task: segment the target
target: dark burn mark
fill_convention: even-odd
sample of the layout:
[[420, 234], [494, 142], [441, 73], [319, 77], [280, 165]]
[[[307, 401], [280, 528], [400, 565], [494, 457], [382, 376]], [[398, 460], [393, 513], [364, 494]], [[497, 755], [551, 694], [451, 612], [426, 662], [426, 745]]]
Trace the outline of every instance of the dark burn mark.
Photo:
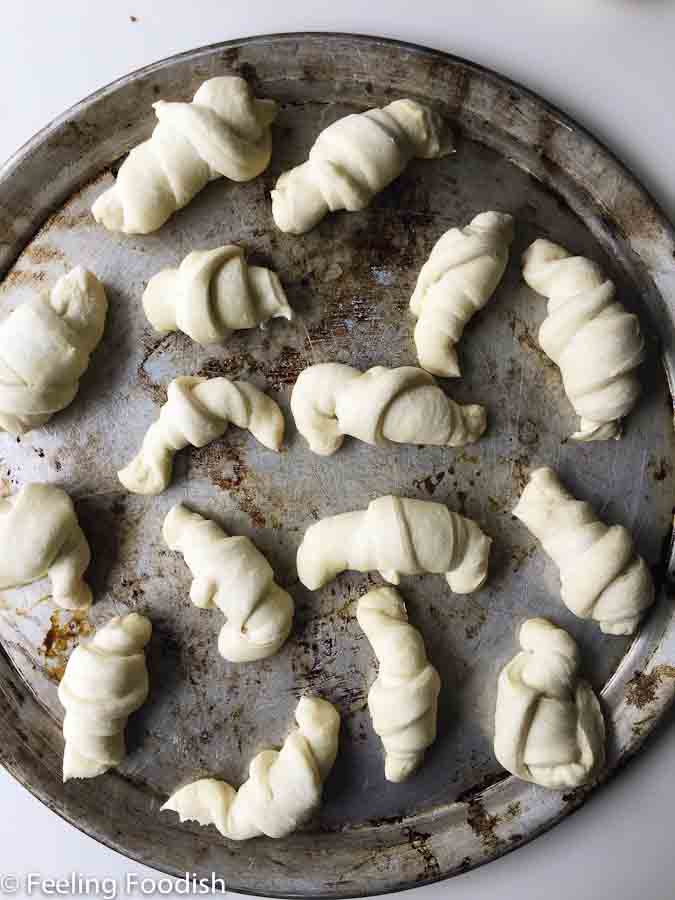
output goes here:
[[428, 833], [417, 831], [411, 827], [407, 827], [403, 829], [403, 833], [412, 848], [420, 857], [423, 863], [423, 870], [416, 877], [416, 881], [426, 881], [440, 877], [441, 872], [439, 863], [434, 853], [427, 843], [431, 835]]
[[657, 700], [659, 687], [665, 678], [675, 679], [675, 666], [664, 664], [655, 667], [651, 673], [636, 671], [633, 677], [627, 684], [625, 690], [625, 699], [627, 704], [640, 710]]
[[461, 803], [470, 803], [490, 787], [501, 782], [508, 776], [508, 772], [502, 769], [495, 773], [493, 772], [488, 774], [478, 782], [458, 795], [456, 802]]
[[499, 816], [489, 814], [485, 808], [480, 798], [475, 798], [468, 803], [467, 816], [467, 823], [479, 840], [486, 853], [495, 853], [506, 842], [496, 834], [495, 830], [502, 820]]
[[651, 473], [653, 478], [656, 482], [661, 482], [673, 474], [673, 464], [665, 457], [661, 457], [658, 461], [655, 457], [651, 457], [648, 464], [648, 469]]
[[249, 477], [252, 476], [245, 458], [243, 449], [227, 442], [229, 437], [226, 433], [225, 439], [213, 442], [202, 448], [193, 448], [190, 457], [190, 466], [199, 469], [217, 488], [235, 495], [240, 509], [247, 515], [255, 526], [261, 528], [266, 527], [266, 518], [257, 501], [257, 492]]
[[427, 477], [413, 480], [413, 486], [419, 490], [423, 490], [428, 494], [433, 495], [436, 489], [443, 480], [446, 474], [445, 470], [428, 476]]

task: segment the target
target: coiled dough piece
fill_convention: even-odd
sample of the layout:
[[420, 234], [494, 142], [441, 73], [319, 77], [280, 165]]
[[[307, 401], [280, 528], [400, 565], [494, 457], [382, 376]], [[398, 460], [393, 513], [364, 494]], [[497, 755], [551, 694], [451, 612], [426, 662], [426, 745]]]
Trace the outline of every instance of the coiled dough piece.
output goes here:
[[55, 414], [69, 405], [77, 393], [80, 378], [88, 367], [91, 354], [102, 337], [108, 306], [104, 287], [92, 273], [79, 266], [60, 278], [48, 294], [37, 295], [19, 306], [0, 323], [0, 428], [18, 436], [43, 425]]
[[495, 718], [495, 755], [502, 766], [522, 779], [553, 789], [570, 789], [589, 782], [603, 766], [605, 757], [605, 727], [600, 705], [590, 685], [578, 675], [579, 657], [576, 643], [568, 633], [541, 617], [525, 621], [520, 630], [519, 639], [522, 651], [507, 664], [499, 676]]
[[79, 525], [72, 501], [62, 489], [50, 484], [33, 483], [25, 485], [14, 495], [0, 498], [0, 547], [4, 549], [0, 555], [0, 590], [26, 585], [48, 576], [51, 580], [53, 601], [62, 608], [72, 610], [88, 607], [92, 601], [91, 590], [82, 578], [90, 562], [90, 549], [86, 538]]
[[207, 183], [222, 176], [238, 182], [251, 180], [265, 170], [270, 160], [272, 145], [270, 127], [278, 112], [275, 101], [256, 99], [244, 78], [221, 76], [204, 81], [191, 102], [157, 102], [152, 105], [159, 120], [150, 138], [131, 150], [118, 172], [116, 183], [96, 200], [92, 208], [93, 217], [108, 230], [132, 234], [146, 234], [157, 230], [178, 210], [186, 206]]
[[276, 451], [280, 448], [284, 430], [283, 416], [277, 404], [254, 386], [244, 382], [232, 382], [224, 377], [210, 379], [180, 375], [169, 384], [167, 401], [161, 408], [159, 418], [148, 429], [138, 454], [125, 468], [118, 472], [118, 478], [129, 491], [140, 494], [160, 494], [171, 481], [173, 458], [178, 451], [189, 445], [201, 447], [224, 435], [230, 422], [241, 428], [247, 428], [264, 446]]
[[194, 251], [186, 256], [179, 268], [162, 270], [149, 281], [143, 297], [143, 305], [148, 320], [155, 329], [162, 332], [182, 331], [200, 344], [225, 343], [234, 330], [252, 328], [273, 318], [282, 317], [290, 320], [293, 316], [277, 274], [267, 268], [247, 265], [242, 248], [232, 245], [226, 245], [209, 251]]
[[574, 440], [591, 441], [620, 437], [621, 420], [635, 405], [640, 393], [640, 385], [635, 372], [645, 355], [644, 341], [637, 316], [628, 313], [615, 298], [615, 284], [606, 278], [597, 264], [586, 258], [572, 255], [562, 247], [547, 240], [539, 239], [530, 246], [523, 256], [523, 276], [528, 285], [548, 299], [548, 315], [539, 329], [539, 343], [546, 354], [559, 366], [565, 391], [581, 421], [579, 430], [571, 436]]
[[164, 520], [163, 537], [170, 549], [181, 553], [194, 578], [190, 591], [190, 599], [199, 608], [219, 608], [227, 620], [219, 633], [218, 650], [223, 657], [232, 662], [244, 662], [262, 659], [275, 654], [285, 642], [291, 630], [294, 605], [291, 596], [275, 582], [272, 567], [250, 539], [244, 536], [229, 536], [214, 522], [178, 504], [172, 508]]
[[126, 755], [124, 732], [128, 717], [143, 705], [148, 695], [149, 682], [144, 649], [151, 637], [152, 627], [149, 619], [135, 612], [124, 616], [116, 616], [98, 630], [92, 640], [78, 645], [69, 658], [58, 692], [59, 699], [66, 711], [63, 726], [65, 745], [63, 764], [63, 779], [96, 777], [120, 763]]
[[509, 248], [514, 237], [513, 218], [508, 214], [490, 211], [479, 214], [464, 228], [453, 228], [444, 233], [434, 246], [429, 258], [420, 271], [410, 303], [411, 310], [417, 319], [414, 335], [420, 365], [426, 370], [441, 377], [456, 377], [461, 374], [455, 346], [459, 341], [469, 320], [486, 305], [501, 280], [509, 258]]
[[595, 620], [605, 634], [632, 635], [645, 611], [654, 601], [654, 588], [651, 573], [643, 558], [636, 554], [631, 536], [627, 529], [618, 525], [608, 526], [599, 520], [589, 504], [575, 499], [564, 487], [552, 469], [540, 468], [532, 473], [519, 502], [513, 512], [537, 538], [560, 571], [562, 601], [579, 618]]
[[308, 442], [312, 451], [321, 455], [331, 455], [341, 446], [345, 435], [351, 435], [372, 445], [385, 446], [391, 442], [454, 446], [460, 446], [475, 441], [486, 430], [486, 409], [478, 405], [461, 406], [446, 395], [429, 374], [415, 367], [386, 368], [379, 365], [364, 372], [343, 364], [327, 363], [310, 366], [301, 373], [293, 389], [291, 400], [291, 408], [298, 430]]
[[237, 791], [225, 782], [210, 778], [198, 780], [176, 791], [161, 808], [179, 813], [180, 821], [193, 820], [203, 826], [214, 825], [223, 836], [230, 840], [244, 840], [263, 835], [273, 838], [282, 838], [292, 833], [310, 817], [320, 805], [323, 784], [333, 765], [337, 754], [340, 719], [338, 712], [328, 701], [315, 697], [303, 697], [297, 706], [295, 715], [297, 726], [288, 736], [280, 750], [265, 750], [255, 756], [250, 765], [248, 778]]
[[282, 174], [272, 192], [273, 218], [282, 231], [297, 234], [305, 233], [319, 223], [329, 211], [345, 210], [352, 211], [362, 210], [369, 205], [373, 197], [398, 177], [413, 158], [438, 158], [452, 152], [452, 138], [448, 128], [433, 110], [413, 100], [401, 99], [386, 106], [343, 117], [330, 125], [320, 133], [310, 152], [308, 161]]
[[316, 590], [345, 570], [367, 571], [378, 570], [384, 579], [393, 584], [398, 584], [401, 576], [429, 572], [444, 575], [452, 590], [457, 593], [469, 593], [481, 587], [486, 579], [491, 539], [486, 536], [474, 521], [452, 512], [439, 503], [385, 496], [372, 501], [366, 510], [346, 513], [326, 518], [309, 527], [298, 550], [297, 567], [300, 580], [309, 589]]
[[435, 741], [437, 724], [437, 704], [440, 687], [440, 678], [436, 669], [428, 660], [423, 639], [419, 631], [408, 623], [405, 604], [394, 588], [384, 587], [370, 591], [359, 600], [356, 613], [358, 622], [372, 646], [379, 663], [379, 673], [368, 694], [368, 704], [374, 729], [382, 740], [385, 752], [385, 778], [393, 782], [403, 782], [421, 765], [425, 751]]

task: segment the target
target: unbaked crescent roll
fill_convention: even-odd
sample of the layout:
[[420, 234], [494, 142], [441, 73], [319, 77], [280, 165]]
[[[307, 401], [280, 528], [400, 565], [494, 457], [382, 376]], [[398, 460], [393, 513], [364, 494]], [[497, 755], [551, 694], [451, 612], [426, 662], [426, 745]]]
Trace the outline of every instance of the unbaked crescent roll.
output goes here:
[[329, 211], [345, 210], [356, 211], [367, 207], [375, 195], [397, 178], [413, 158], [438, 158], [452, 152], [452, 136], [440, 116], [428, 107], [409, 99], [402, 99], [379, 108], [341, 118], [324, 129], [319, 135], [310, 152], [308, 161], [282, 174], [272, 192], [273, 219], [282, 231], [297, 234], [305, 233], [319, 223]]
[[93, 639], [78, 645], [69, 658], [58, 692], [59, 699], [66, 711], [63, 726], [65, 745], [63, 764], [63, 779], [96, 777], [120, 763], [126, 755], [124, 732], [128, 717], [145, 702], [150, 688], [144, 650], [153, 632], [150, 621], [142, 615], [132, 613], [114, 618], [97, 630]]
[[470, 318], [486, 305], [500, 281], [505, 270], [514, 233], [512, 215], [490, 211], [479, 214], [464, 228], [453, 228], [444, 233], [434, 246], [428, 260], [421, 269], [410, 303], [412, 312], [417, 319], [414, 335], [420, 365], [426, 370], [440, 377], [456, 377], [461, 374], [455, 346], [461, 338], [465, 327]]
[[0, 498], [0, 589], [8, 589], [29, 584], [47, 576], [51, 579], [53, 601], [62, 608], [72, 610], [88, 607], [92, 601], [91, 590], [82, 578], [90, 562], [90, 549], [86, 538], [79, 525], [72, 501], [62, 489], [50, 484], [26, 484], [14, 495]]
[[198, 780], [176, 791], [161, 809], [177, 812], [181, 821], [194, 820], [203, 826], [214, 825], [223, 836], [230, 840], [245, 840], [263, 835], [273, 838], [282, 838], [290, 834], [307, 821], [320, 805], [323, 784], [333, 765], [337, 753], [340, 719], [338, 712], [329, 702], [316, 697], [303, 697], [297, 706], [295, 715], [297, 726], [288, 736], [280, 750], [264, 750], [254, 757], [250, 765], [248, 778], [237, 791], [225, 782], [209, 778]]
[[232, 662], [244, 662], [262, 659], [275, 654], [286, 640], [291, 630], [294, 605], [291, 596], [276, 583], [272, 567], [250, 539], [244, 536], [229, 536], [214, 522], [178, 504], [172, 508], [164, 520], [163, 537], [170, 549], [181, 553], [194, 578], [190, 592], [191, 601], [199, 608], [219, 608], [227, 620], [219, 633], [218, 650], [223, 657]]
[[429, 573], [444, 574], [452, 590], [457, 593], [470, 593], [481, 587], [486, 580], [491, 539], [486, 536], [474, 521], [452, 512], [439, 503], [385, 496], [372, 501], [366, 510], [346, 513], [325, 518], [311, 526], [306, 532], [297, 554], [297, 567], [300, 580], [308, 589], [317, 590], [345, 570], [365, 572], [376, 570], [390, 583], [398, 585], [401, 575]]
[[103, 335], [108, 304], [103, 286], [92, 273], [79, 266], [59, 279], [50, 292], [35, 296], [19, 306], [0, 323], [0, 428], [18, 436], [43, 425], [56, 413], [68, 406], [76, 395], [81, 377], [89, 365], [90, 357]]
[[189, 445], [201, 447], [224, 435], [230, 422], [241, 428], [247, 428], [259, 442], [270, 449], [278, 451], [283, 440], [284, 422], [282, 412], [274, 401], [252, 385], [244, 382], [233, 382], [224, 377], [209, 379], [197, 377], [181, 376], [169, 383], [167, 401], [161, 408], [159, 418], [148, 429], [138, 454], [125, 468], [118, 472], [118, 478], [129, 491], [140, 494], [160, 494], [171, 481], [173, 458], [178, 451]]
[[640, 385], [635, 371], [645, 357], [644, 341], [637, 316], [628, 313], [615, 298], [615, 284], [603, 274], [598, 265], [585, 257], [573, 256], [562, 247], [547, 240], [539, 239], [532, 244], [523, 256], [523, 276], [528, 285], [548, 299], [548, 314], [539, 331], [539, 343], [546, 354], [559, 366], [565, 391], [581, 421], [579, 430], [571, 436], [574, 440], [589, 441], [620, 437], [621, 421], [635, 405], [640, 393]]
[[276, 273], [264, 267], [247, 265], [242, 248], [234, 245], [226, 245], [209, 251], [194, 251], [187, 255], [178, 268], [162, 270], [149, 281], [143, 296], [143, 304], [146, 315], [153, 328], [161, 332], [182, 331], [199, 344], [225, 343], [234, 330], [252, 328], [276, 317], [291, 319], [293, 314]]
[[274, 101], [255, 99], [247, 82], [240, 77], [222, 76], [204, 81], [191, 102], [157, 102], [152, 105], [159, 120], [150, 138], [131, 150], [118, 172], [116, 183], [96, 200], [92, 208], [94, 218], [109, 230], [132, 234], [147, 234], [160, 228], [174, 212], [186, 206], [208, 182], [222, 176], [238, 182], [250, 180], [266, 170], [271, 154], [270, 126], [276, 116], [277, 106]]
[[540, 468], [533, 472], [513, 512], [535, 536], [560, 570], [562, 601], [573, 613], [582, 618], [595, 620], [606, 634], [625, 635], [633, 633], [646, 609], [654, 603], [654, 588], [651, 573], [643, 558], [636, 553], [630, 533], [621, 525], [608, 526], [599, 520], [589, 504], [575, 499], [564, 487], [552, 469]]
[[393, 782], [403, 782], [421, 765], [426, 749], [435, 741], [437, 724], [437, 702], [440, 689], [440, 678], [436, 669], [428, 660], [423, 639], [419, 631], [408, 623], [405, 604], [395, 588], [383, 587], [369, 592], [359, 600], [356, 613], [358, 622], [372, 646], [379, 663], [379, 673], [368, 694], [368, 704], [374, 729], [382, 740], [385, 752], [385, 778]]
[[431, 375], [418, 368], [408, 366], [390, 369], [380, 366], [369, 369], [365, 373], [344, 364], [326, 363], [310, 366], [300, 374], [292, 391], [291, 408], [298, 430], [308, 442], [312, 451], [321, 455], [331, 455], [341, 446], [345, 435], [351, 435], [369, 444], [385, 446], [391, 442], [451, 446], [459, 446], [476, 441], [486, 429], [486, 409], [478, 405], [461, 406], [444, 393]]
[[554, 789], [571, 789], [591, 781], [603, 766], [605, 757], [605, 727], [600, 705], [590, 685], [578, 675], [579, 659], [576, 643], [569, 634], [541, 617], [525, 621], [520, 630], [519, 639], [522, 651], [507, 664], [499, 676], [495, 718], [495, 755], [502, 766], [521, 779]]

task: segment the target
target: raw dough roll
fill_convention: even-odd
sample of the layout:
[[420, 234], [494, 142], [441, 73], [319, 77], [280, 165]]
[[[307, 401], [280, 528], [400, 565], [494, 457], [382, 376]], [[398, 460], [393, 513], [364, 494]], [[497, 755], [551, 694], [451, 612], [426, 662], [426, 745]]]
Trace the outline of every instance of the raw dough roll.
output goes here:
[[605, 755], [605, 726], [600, 705], [590, 685], [578, 676], [579, 662], [577, 646], [569, 634], [541, 617], [525, 621], [518, 636], [522, 651], [507, 664], [499, 676], [495, 720], [495, 755], [502, 766], [522, 779], [553, 789], [570, 789], [589, 782], [603, 766]]
[[72, 610], [88, 607], [92, 601], [91, 590], [82, 578], [90, 562], [90, 549], [86, 538], [79, 525], [72, 501], [64, 491], [54, 485], [34, 483], [25, 485], [14, 495], [0, 498], [0, 545], [3, 549], [0, 559], [0, 590], [29, 584], [47, 576], [51, 579], [53, 601], [62, 608]]
[[327, 363], [311, 366], [300, 374], [292, 392], [291, 408], [298, 430], [307, 440], [313, 452], [323, 455], [330, 455], [340, 448], [345, 435], [351, 435], [372, 445], [387, 446], [390, 442], [453, 446], [460, 446], [477, 440], [486, 428], [485, 408], [478, 405], [461, 406], [447, 396], [428, 373], [414, 367], [385, 368], [380, 366], [369, 369], [365, 373], [344, 364]]
[[297, 726], [287, 737], [280, 751], [266, 749], [254, 757], [250, 765], [249, 777], [238, 791], [225, 782], [209, 778], [198, 780], [176, 791], [161, 808], [179, 813], [180, 821], [195, 820], [202, 826], [213, 825], [228, 840], [244, 840], [263, 835], [273, 838], [285, 837], [304, 824], [320, 805], [323, 784], [333, 765], [337, 753], [340, 719], [337, 710], [327, 701], [314, 697], [302, 697], [295, 713]]
[[282, 174], [272, 192], [273, 219], [282, 231], [297, 234], [307, 232], [321, 221], [328, 212], [340, 210], [357, 211], [367, 207], [375, 195], [397, 178], [413, 158], [440, 158], [453, 150], [451, 134], [439, 116], [429, 108], [412, 100], [402, 99], [379, 108], [341, 118], [322, 131], [311, 149], [308, 161]]
[[421, 764], [426, 750], [435, 740], [437, 724], [437, 702], [440, 689], [440, 679], [437, 671], [427, 658], [423, 639], [419, 631], [408, 623], [405, 604], [395, 588], [383, 587], [369, 592], [359, 600], [356, 613], [358, 622], [372, 646], [379, 663], [379, 673], [369, 692], [368, 703], [374, 729], [382, 740], [385, 752], [385, 778], [393, 782], [405, 781]]
[[620, 437], [621, 419], [630, 412], [639, 397], [640, 387], [635, 371], [645, 356], [644, 341], [637, 316], [628, 313], [615, 298], [615, 284], [604, 276], [599, 266], [587, 258], [572, 255], [562, 247], [547, 240], [539, 239], [532, 244], [523, 256], [523, 276], [528, 285], [548, 299], [548, 314], [539, 331], [539, 342], [543, 350], [560, 368], [565, 391], [581, 421], [579, 430], [571, 436], [574, 440], [589, 441]]
[[233, 245], [226, 245], [209, 251], [194, 251], [186, 256], [178, 268], [162, 270], [149, 281], [143, 296], [144, 311], [153, 328], [161, 332], [182, 331], [199, 344], [225, 343], [234, 330], [249, 329], [276, 317], [291, 319], [293, 315], [278, 277], [272, 270], [257, 266], [247, 266], [242, 248]]
[[151, 637], [152, 627], [149, 619], [136, 613], [113, 618], [97, 631], [92, 640], [78, 645], [69, 658], [58, 692], [59, 699], [66, 711], [63, 726], [65, 745], [63, 764], [63, 779], [96, 777], [120, 763], [126, 755], [124, 732], [128, 717], [144, 703], [148, 695], [149, 685], [144, 649]]
[[291, 596], [275, 582], [273, 570], [263, 555], [246, 536], [229, 536], [214, 522], [188, 510], [179, 503], [166, 516], [163, 527], [163, 537], [170, 549], [181, 553], [194, 578], [190, 592], [191, 601], [199, 608], [219, 608], [227, 620], [221, 629], [218, 641], [218, 650], [223, 657], [232, 662], [246, 662], [268, 657], [276, 653], [286, 640], [291, 630], [294, 605]]
[[455, 346], [461, 338], [466, 325], [473, 315], [486, 305], [499, 283], [505, 270], [514, 233], [512, 215], [490, 211], [479, 214], [464, 228], [452, 228], [440, 237], [421, 270], [410, 303], [411, 310], [417, 319], [414, 335], [420, 365], [426, 370], [440, 377], [456, 377], [461, 374]]
[[275, 101], [255, 99], [247, 82], [240, 77], [222, 76], [204, 81], [191, 102], [155, 102], [153, 107], [159, 121], [149, 139], [133, 148], [119, 170], [115, 184], [98, 198], [92, 208], [94, 218], [109, 230], [132, 234], [146, 234], [160, 228], [174, 212], [186, 206], [208, 182], [222, 176], [238, 182], [251, 180], [265, 170], [270, 160], [272, 145], [270, 127], [278, 112]]
[[597, 621], [602, 631], [608, 634], [624, 635], [633, 633], [646, 609], [654, 603], [654, 587], [650, 571], [642, 557], [637, 555], [629, 532], [621, 525], [608, 526], [599, 520], [589, 503], [578, 501], [564, 488], [552, 468], [540, 468], [532, 473], [519, 502], [513, 512], [540, 541], [544, 549], [560, 570], [562, 601], [576, 616]]
[[241, 428], [246, 428], [267, 448], [278, 451], [283, 440], [284, 422], [281, 411], [275, 402], [252, 385], [244, 382], [232, 382], [224, 377], [210, 379], [182, 376], [175, 379], [169, 384], [167, 401], [161, 408], [158, 420], [149, 427], [138, 455], [118, 475], [119, 480], [130, 492], [142, 494], [159, 494], [169, 485], [172, 473], [173, 458], [178, 451], [189, 445], [201, 447], [224, 435], [230, 422]]
[[457, 593], [469, 593], [481, 587], [486, 580], [491, 539], [486, 536], [474, 521], [452, 512], [439, 503], [385, 496], [372, 501], [366, 510], [346, 513], [326, 518], [308, 528], [298, 551], [297, 567], [300, 580], [309, 589], [316, 590], [345, 570], [367, 571], [376, 570], [390, 583], [398, 585], [401, 575], [430, 573], [444, 574], [452, 590]]
[[50, 292], [39, 295], [20, 305], [0, 323], [0, 428], [18, 436], [43, 425], [56, 413], [69, 405], [77, 393], [80, 378], [88, 367], [91, 354], [102, 338], [108, 306], [104, 288], [92, 273], [79, 266], [59, 279]]

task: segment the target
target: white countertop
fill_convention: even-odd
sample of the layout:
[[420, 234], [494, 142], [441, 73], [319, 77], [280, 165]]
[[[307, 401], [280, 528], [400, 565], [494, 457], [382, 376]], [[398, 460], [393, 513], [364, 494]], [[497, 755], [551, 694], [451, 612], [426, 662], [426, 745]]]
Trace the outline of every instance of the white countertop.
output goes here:
[[[663, 0], [486, 0], [452, 4], [452, 0], [389, 0], [385, 3], [345, 0], [330, 4], [298, 0], [225, 3], [214, 0], [119, 0], [113, 3], [102, 0], [3, 0], [1, 31], [0, 158], [5, 158], [57, 114], [98, 87], [144, 64], [197, 46], [258, 33], [310, 30], [358, 32], [394, 37], [450, 51], [491, 67], [531, 88], [564, 109], [604, 140], [639, 176], [668, 213], [675, 220], [675, 3]], [[675, 815], [675, 713], [634, 762], [578, 812], [543, 837], [503, 859], [451, 881], [413, 891], [414, 900], [430, 900], [451, 895], [454, 900], [571, 900], [670, 900], [675, 897], [675, 851], [672, 838]], [[125, 875], [159, 876], [99, 845], [53, 815], [0, 768], [0, 899], [3, 875], [35, 873], [54, 878], [78, 874], [115, 880], [117, 897], [142, 895], [125, 889]], [[30, 896], [24, 888], [12, 896]], [[47, 895], [35, 888], [31, 896]]]

